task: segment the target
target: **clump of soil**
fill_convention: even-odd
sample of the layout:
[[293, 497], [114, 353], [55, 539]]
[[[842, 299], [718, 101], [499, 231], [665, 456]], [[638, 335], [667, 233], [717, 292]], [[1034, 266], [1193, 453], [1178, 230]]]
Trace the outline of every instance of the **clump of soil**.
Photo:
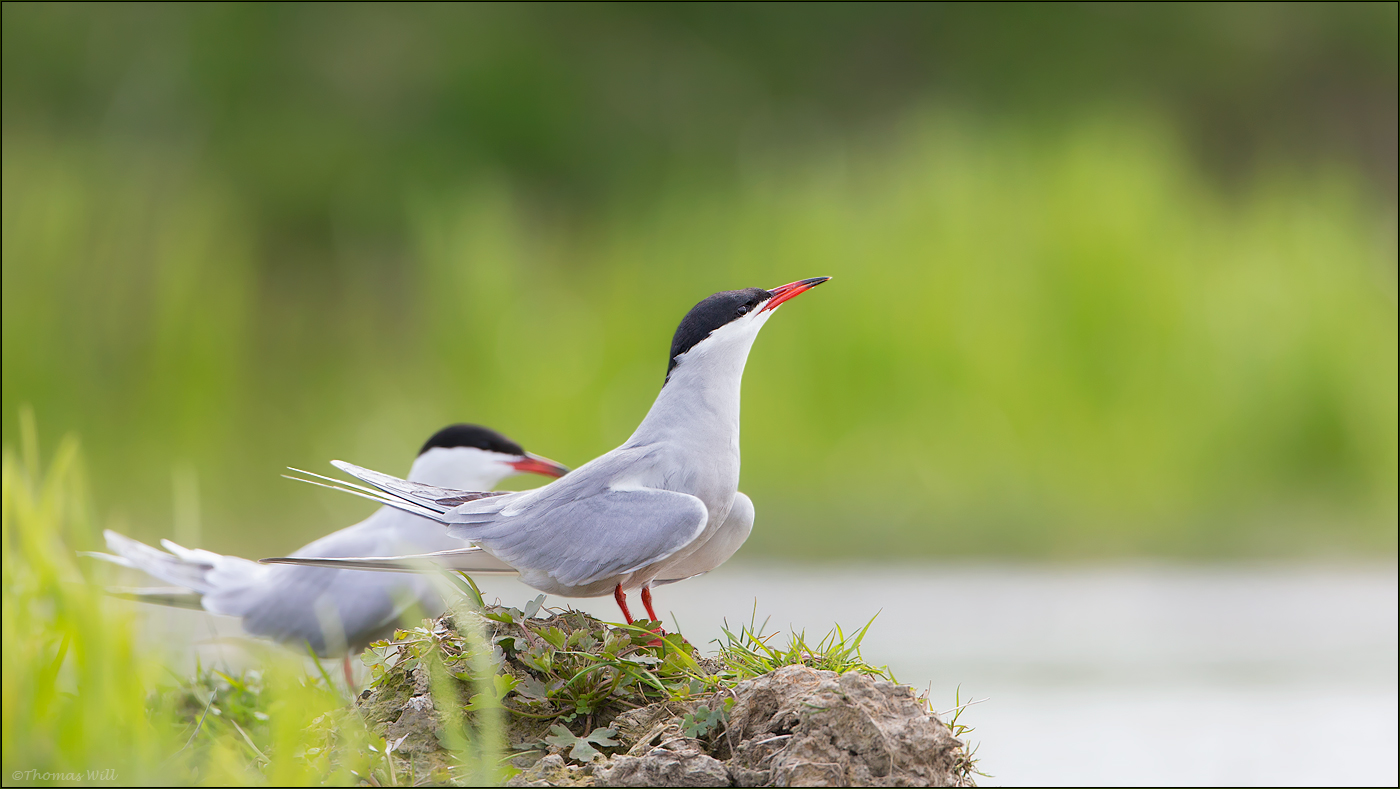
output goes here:
[[[760, 676], [743, 678], [715, 659], [704, 659], [677, 634], [658, 637], [643, 627], [615, 628], [574, 610], [536, 618], [538, 602], [525, 611], [488, 606], [479, 614], [461, 614], [462, 628], [448, 615], [422, 628], [398, 632], [394, 641], [378, 645], [365, 656], [375, 678], [358, 703], [372, 728], [394, 746], [394, 752], [415, 782], [451, 782], [454, 760], [437, 706], [452, 703], [470, 720], [479, 710], [500, 706], [506, 746], [517, 751], [510, 786], [971, 786], [971, 766], [962, 744], [911, 688], [870, 673], [822, 671], [805, 665], [784, 665]], [[470, 667], [495, 666], [494, 690], [483, 682], [470, 682]]]

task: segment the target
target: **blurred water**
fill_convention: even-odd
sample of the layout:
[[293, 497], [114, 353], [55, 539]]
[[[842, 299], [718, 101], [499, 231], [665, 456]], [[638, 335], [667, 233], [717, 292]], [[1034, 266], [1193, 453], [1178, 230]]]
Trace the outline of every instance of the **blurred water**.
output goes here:
[[[670, 612], [690, 640], [708, 651], [725, 617], [732, 626], [748, 621], [756, 603], [760, 621], [771, 615], [770, 630], [795, 628], [820, 637], [837, 621], [849, 632], [880, 611], [862, 649], [869, 662], [887, 663], [900, 680], [930, 690], [937, 707], [952, 708], [955, 690], [985, 701], [966, 710], [962, 722], [975, 726], [984, 785], [1120, 785], [1395, 784], [1397, 780], [1397, 575], [1394, 566], [1276, 567], [1142, 565], [1113, 567], [963, 566], [766, 567], [735, 564], [707, 576], [657, 591], [658, 612]], [[484, 579], [483, 592], [518, 607], [538, 594], [512, 580]], [[609, 621], [618, 618], [611, 598], [568, 601]]]

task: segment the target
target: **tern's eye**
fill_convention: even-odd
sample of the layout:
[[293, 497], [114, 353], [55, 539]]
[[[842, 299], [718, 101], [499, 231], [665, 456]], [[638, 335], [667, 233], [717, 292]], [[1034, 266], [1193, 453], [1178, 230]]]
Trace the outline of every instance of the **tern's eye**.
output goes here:
[[737, 311], [740, 316], [747, 314], [751, 308], [749, 304], [745, 304], [740, 306], [739, 306]]

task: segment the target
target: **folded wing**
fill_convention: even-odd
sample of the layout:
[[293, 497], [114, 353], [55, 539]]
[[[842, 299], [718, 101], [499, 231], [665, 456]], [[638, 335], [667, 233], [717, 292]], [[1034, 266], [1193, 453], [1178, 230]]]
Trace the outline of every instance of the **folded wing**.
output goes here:
[[512, 514], [498, 513], [474, 523], [453, 522], [448, 531], [453, 536], [483, 545], [507, 564], [521, 570], [544, 571], [563, 585], [581, 587], [661, 561], [693, 542], [703, 532], [710, 514], [701, 499], [687, 494], [663, 490], [642, 488], [621, 490], [603, 489], [593, 495], [576, 498], [545, 498]]
[[477, 547], [470, 547], [430, 553], [377, 557], [276, 557], [259, 560], [264, 564], [293, 565], [345, 569], [399, 572], [422, 572], [433, 567], [474, 574], [514, 574], [516, 570]]

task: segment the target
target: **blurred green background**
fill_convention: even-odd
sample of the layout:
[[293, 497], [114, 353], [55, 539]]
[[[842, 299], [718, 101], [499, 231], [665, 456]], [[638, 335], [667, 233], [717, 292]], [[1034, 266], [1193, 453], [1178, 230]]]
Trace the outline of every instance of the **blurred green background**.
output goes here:
[[481, 421], [570, 466], [612, 448], [634, 429], [662, 382], [671, 331], [692, 303], [714, 291], [834, 274], [836, 281], [782, 311], [756, 345], [745, 377], [743, 485], [760, 511], [745, 557], [862, 558], [966, 555], [1064, 558], [1342, 556], [1394, 553], [1397, 521], [1396, 5], [591, 5], [587, 6], [41, 5], [3, 4], [3, 432], [13, 447], [20, 408], [32, 404], [46, 447], [70, 431], [82, 437], [99, 507], [117, 529], [251, 555], [280, 554], [368, 512], [368, 504], [280, 480], [284, 465], [323, 470], [331, 457], [400, 473], [429, 433], [452, 421]]

